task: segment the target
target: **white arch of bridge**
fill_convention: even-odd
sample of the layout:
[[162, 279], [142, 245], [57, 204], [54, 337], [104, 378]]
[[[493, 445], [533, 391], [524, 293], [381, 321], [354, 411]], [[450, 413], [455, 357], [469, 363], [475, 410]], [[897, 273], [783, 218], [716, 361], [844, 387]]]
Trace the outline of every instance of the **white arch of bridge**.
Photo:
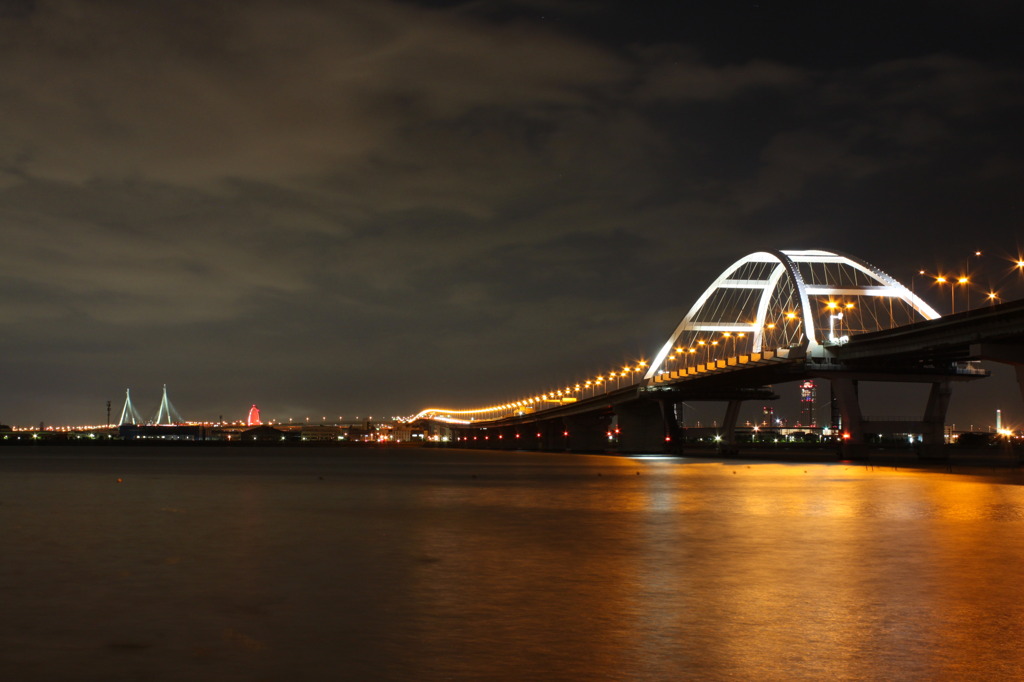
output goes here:
[[687, 354], [705, 361], [719, 357], [779, 348], [806, 347], [809, 354], [822, 355], [830, 345], [845, 343], [851, 334], [875, 331], [938, 317], [938, 313], [893, 277], [864, 261], [839, 252], [820, 250], [771, 250], [752, 253], [734, 262], [699, 297], [651, 363], [645, 380], [670, 370], [669, 365]]

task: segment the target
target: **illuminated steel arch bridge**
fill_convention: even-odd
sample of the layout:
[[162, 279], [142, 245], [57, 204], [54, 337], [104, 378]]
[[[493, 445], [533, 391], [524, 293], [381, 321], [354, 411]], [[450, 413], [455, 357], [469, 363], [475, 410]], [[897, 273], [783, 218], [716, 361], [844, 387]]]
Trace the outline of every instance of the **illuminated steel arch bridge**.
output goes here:
[[[665, 423], [658, 437], [671, 440], [674, 431], [665, 408], [672, 400], [728, 400], [730, 405], [724, 423], [729, 438], [742, 400], [769, 397], [768, 385], [814, 377], [828, 378], [836, 389], [847, 435], [860, 441], [865, 428], [887, 428], [893, 426], [869, 422], [860, 414], [856, 385], [859, 379], [927, 382], [933, 386], [924, 418], [908, 425], [940, 442], [951, 380], [979, 378], [988, 374], [967, 364], [962, 357], [938, 358], [932, 353], [903, 354], [895, 363], [882, 352], [852, 365], [842, 359], [855, 340], [938, 320], [940, 315], [906, 286], [871, 264], [843, 253], [821, 250], [769, 250], [752, 253], [731, 264], [699, 297], [652, 360], [597, 375], [586, 380], [493, 405], [471, 409], [427, 408], [411, 419], [446, 422], [465, 432], [497, 428], [497, 438], [523, 439], [519, 425], [558, 423], [548, 431], [570, 437], [569, 423], [602, 433], [611, 413], [615, 424], [646, 421], [650, 433], [653, 420]], [[582, 449], [599, 449], [600, 439], [586, 438]], [[650, 449], [656, 440], [647, 437], [637, 448]], [[635, 419], [629, 415], [647, 409], [648, 417]], [[659, 406], [661, 417], [656, 420], [649, 406]], [[546, 437], [547, 445], [559, 447]]]
[[894, 278], [862, 260], [840, 253], [818, 250], [801, 251], [761, 251], [743, 257], [726, 269], [700, 296], [651, 364], [644, 379], [650, 380], [664, 371], [674, 355], [687, 354], [717, 359], [767, 350], [806, 347], [808, 355], [826, 355], [828, 346], [845, 344], [853, 334], [882, 330], [940, 317], [938, 313]]
[[[866, 262], [844, 254], [822, 250], [754, 252], [730, 265], [698, 298], [651, 363], [644, 362], [644, 373], [628, 372], [630, 383], [641, 377], [646, 384], [675, 371], [703, 367], [733, 357], [770, 354], [776, 357], [798, 347], [813, 355], [826, 355], [828, 347], [845, 343], [853, 334], [890, 328], [940, 317], [936, 311], [895, 279]], [[569, 398], [593, 397], [622, 387], [606, 372], [552, 393], [544, 392], [495, 405], [471, 409], [427, 408], [415, 417], [459, 421], [492, 420], [561, 404]]]

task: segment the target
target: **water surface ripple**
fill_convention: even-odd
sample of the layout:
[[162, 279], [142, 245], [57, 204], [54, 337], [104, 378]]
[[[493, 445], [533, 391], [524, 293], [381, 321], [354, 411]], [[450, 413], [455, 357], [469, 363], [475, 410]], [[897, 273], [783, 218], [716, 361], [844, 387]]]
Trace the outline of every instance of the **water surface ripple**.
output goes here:
[[1024, 475], [1013, 469], [986, 477], [840, 464], [778, 464], [654, 458], [428, 450], [259, 450], [107, 448], [4, 448], [0, 450], [0, 680], [879, 680], [1024, 679], [1022, 572], [1024, 561]]

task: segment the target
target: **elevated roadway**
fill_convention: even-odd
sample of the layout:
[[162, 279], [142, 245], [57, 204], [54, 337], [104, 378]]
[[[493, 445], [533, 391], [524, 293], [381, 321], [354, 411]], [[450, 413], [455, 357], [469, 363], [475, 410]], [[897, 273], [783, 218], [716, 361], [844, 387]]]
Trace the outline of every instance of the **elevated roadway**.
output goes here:
[[832, 348], [831, 353], [837, 360], [852, 365], [881, 362], [889, 364], [910, 365], [937, 365], [942, 363], [978, 360], [990, 360], [1020, 366], [1024, 365], [1024, 299], [980, 308], [931, 320], [880, 331], [861, 334], [851, 337], [848, 343]]
[[[952, 382], [982, 379], [990, 373], [975, 366], [974, 361], [987, 360], [1015, 365], [1024, 398], [1024, 300], [974, 310], [888, 330], [853, 336], [844, 344], [825, 344], [818, 353], [808, 353], [804, 346], [735, 356], [656, 375], [647, 381], [588, 398], [504, 418], [448, 426], [463, 444], [475, 447], [525, 447], [562, 450], [605, 450], [610, 444], [625, 452], [679, 450], [683, 436], [675, 418], [674, 406], [680, 402], [707, 401], [727, 403], [721, 434], [724, 448], [731, 446], [740, 404], [747, 400], [769, 401], [778, 398], [771, 386], [810, 378], [829, 380], [841, 410], [846, 447], [852, 450], [863, 444], [865, 434], [910, 430], [923, 435], [927, 446], [941, 445]], [[866, 418], [860, 408], [857, 386], [863, 381], [924, 383], [930, 385], [929, 397], [919, 420], [894, 422]]]

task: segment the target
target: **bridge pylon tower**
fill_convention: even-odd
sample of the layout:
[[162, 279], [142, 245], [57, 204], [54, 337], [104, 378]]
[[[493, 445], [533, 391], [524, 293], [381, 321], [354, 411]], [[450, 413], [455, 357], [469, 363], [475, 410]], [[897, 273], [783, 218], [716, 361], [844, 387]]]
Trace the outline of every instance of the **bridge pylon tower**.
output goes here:
[[156, 416], [154, 420], [154, 424], [162, 424], [171, 425], [176, 423], [180, 423], [184, 421], [181, 416], [169, 401], [166, 383], [163, 387], [162, 399]]
[[127, 388], [125, 400], [121, 415], [118, 424], [123, 425], [129, 424], [136, 425], [143, 422], [141, 415], [132, 403], [130, 395], [130, 388]]

